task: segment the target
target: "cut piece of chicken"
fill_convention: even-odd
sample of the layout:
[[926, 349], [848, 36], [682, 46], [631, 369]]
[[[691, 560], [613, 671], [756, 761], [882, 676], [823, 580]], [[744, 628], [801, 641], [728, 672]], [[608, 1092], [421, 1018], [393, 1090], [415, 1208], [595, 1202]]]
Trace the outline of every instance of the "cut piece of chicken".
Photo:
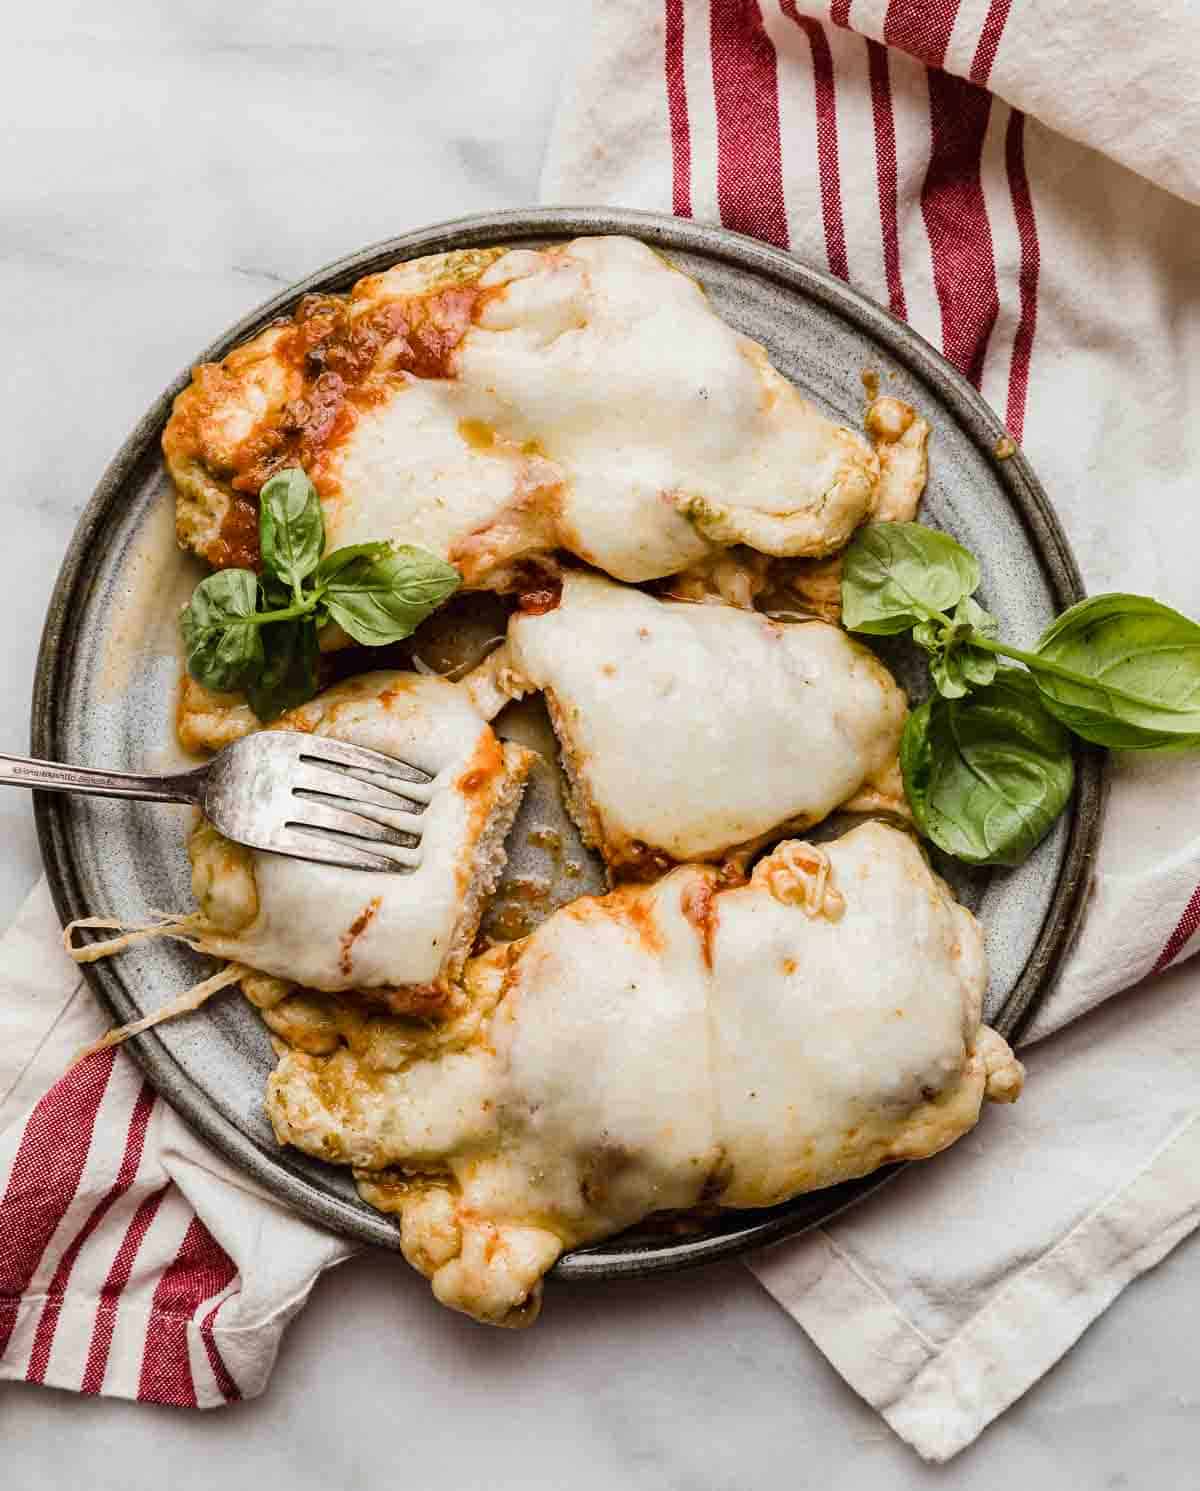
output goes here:
[[[915, 519], [927, 481], [930, 426], [912, 407], [889, 395], [874, 398], [867, 410], [866, 425], [880, 462], [881, 476], [873, 522], [909, 522]], [[773, 582], [787, 587], [806, 610], [832, 623], [840, 623], [842, 611], [841, 587], [843, 560], [841, 553], [829, 557], [783, 561], [774, 567]]]
[[422, 1014], [440, 1012], [452, 999], [452, 984], [473, 941], [482, 911], [505, 863], [504, 838], [516, 812], [533, 755], [518, 745], [500, 742], [459, 687], [435, 677], [383, 671], [346, 681], [279, 719], [272, 728], [302, 730], [380, 751], [436, 774], [432, 799], [422, 815], [422, 863], [411, 873], [363, 872], [248, 850], [225, 839], [202, 819], [189, 841], [194, 890], [207, 924], [195, 939], [206, 951], [315, 990], [371, 989], [398, 1008]]
[[218, 751], [262, 727], [242, 692], [216, 692], [201, 684], [184, 671], [181, 675], [176, 713], [176, 737], [183, 750], [195, 754]]
[[722, 889], [715, 869], [685, 865], [651, 886], [634, 885], [560, 909], [530, 937], [471, 960], [464, 971], [470, 1006], [451, 1035], [432, 1031], [392, 1051], [355, 1030], [328, 1055], [298, 1040], [269, 1079], [268, 1111], [280, 1141], [354, 1168], [364, 1197], [401, 1217], [402, 1248], [443, 1302], [495, 1324], [524, 1325], [537, 1314], [542, 1275], [562, 1250], [614, 1234], [653, 1212], [713, 1201], [727, 1207], [756, 1207], [946, 1147], [975, 1123], [984, 1095], [1013, 1099], [1022, 1070], [1001, 1038], [979, 1023], [986, 973], [980, 928], [932, 872], [909, 835], [871, 823], [822, 848], [790, 840], [759, 864], [748, 886]]
[[866, 427], [875, 447], [881, 470], [878, 498], [873, 518], [878, 522], [909, 522], [914, 520], [927, 482], [930, 426], [911, 406], [894, 397], [884, 395], [873, 400], [867, 410]]
[[782, 562], [777, 577], [800, 605], [801, 610], [834, 625], [840, 625], [842, 613], [842, 597], [843, 555], [840, 553], [820, 559], [805, 559]]
[[[667, 602], [584, 572], [565, 575], [560, 606], [542, 615], [516, 614], [509, 623], [507, 646], [491, 656], [482, 671], [508, 690], [543, 689], [562, 750], [573, 806], [582, 831], [613, 867], [714, 858], [782, 824], [808, 828], [864, 787], [890, 780], [907, 709], [903, 693], [873, 653], [839, 629], [815, 620], [788, 624], [727, 605]], [[486, 713], [489, 703], [477, 680], [466, 680]]]
[[262, 483], [282, 466], [302, 464], [321, 493], [330, 547], [382, 538], [421, 545], [460, 566], [468, 586], [510, 586], [517, 561], [562, 547], [623, 580], [638, 581], [672, 574], [736, 543], [773, 555], [822, 555], [839, 548], [876, 507], [880, 463], [868, 441], [819, 412], [771, 366], [764, 350], [718, 318], [699, 285], [636, 239], [597, 236], [546, 249], [484, 250], [421, 259], [360, 281], [348, 297], [306, 296], [290, 321], [275, 324], [220, 363], [197, 368], [164, 433], [164, 452], [178, 491], [179, 540], [217, 565], [254, 563], [257, 539], [255, 500]]
[[[746, 610], [753, 610], [759, 596], [769, 584], [773, 561], [767, 556], [740, 545], [707, 557], [687, 570], [652, 588], [660, 599], [707, 603], [721, 602]], [[794, 564], [820, 561], [788, 561]]]

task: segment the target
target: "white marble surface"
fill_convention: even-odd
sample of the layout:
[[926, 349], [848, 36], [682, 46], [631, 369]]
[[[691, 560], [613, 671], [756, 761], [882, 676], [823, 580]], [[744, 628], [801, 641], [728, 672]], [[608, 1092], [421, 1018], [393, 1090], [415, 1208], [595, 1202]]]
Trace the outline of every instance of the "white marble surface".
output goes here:
[[[569, 48], [586, 27], [585, 0], [461, 0], [455, 5], [347, 0], [337, 8], [308, 0], [46, 0], [8, 12], [1, 109], [7, 146], [0, 178], [0, 281], [8, 624], [0, 632], [0, 749], [24, 750], [35, 653], [46, 599], [75, 519], [112, 451], [159, 389], [217, 332], [280, 285], [372, 240], [458, 213], [532, 202], [554, 100]], [[542, 1324], [525, 1336], [487, 1331], [433, 1307], [425, 1286], [393, 1258], [361, 1257], [325, 1279], [287, 1338], [270, 1392], [259, 1401], [205, 1416], [0, 1384], [0, 1486], [135, 1491], [283, 1484], [295, 1491], [393, 1484], [416, 1488], [721, 1488], [1036, 1487], [1043, 1491], [1195, 1484], [1194, 1297], [1200, 1282], [1200, 1252], [1192, 1241], [1132, 1288], [1049, 1377], [946, 1470], [925, 1468], [861, 1402], [747, 1274], [735, 1265], [665, 1283], [551, 1290]], [[7, 920], [39, 870], [28, 801], [0, 794], [0, 921]]]

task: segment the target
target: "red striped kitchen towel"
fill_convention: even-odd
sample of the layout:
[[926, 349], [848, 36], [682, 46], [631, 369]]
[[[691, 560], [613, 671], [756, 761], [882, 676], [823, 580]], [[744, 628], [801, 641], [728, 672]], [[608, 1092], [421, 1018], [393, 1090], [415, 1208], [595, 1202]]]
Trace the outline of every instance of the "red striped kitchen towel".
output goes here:
[[127, 1054], [109, 1048], [66, 1070], [74, 1052], [100, 1035], [107, 1023], [62, 948], [59, 925], [44, 881], [36, 888], [0, 945], [0, 1376], [180, 1406], [212, 1407], [257, 1394], [267, 1381], [283, 1329], [305, 1300], [319, 1272], [348, 1255], [348, 1245], [273, 1203], [210, 1151], [154, 1092]]
[[[848, 281], [918, 328], [979, 388], [1028, 452], [1067, 527], [1090, 589], [1143, 591], [1200, 616], [1194, 474], [1200, 467], [1200, 423], [1194, 419], [1200, 346], [1200, 157], [1194, 148], [1200, 117], [1200, 9], [1181, 0], [1096, 0], [1084, 7], [992, 0], [593, 0], [592, 25], [565, 89], [541, 186], [544, 202], [608, 202], [705, 219], [771, 242]], [[1024, 1099], [929, 1167], [916, 1167], [853, 1215], [758, 1259], [757, 1274], [860, 1393], [927, 1458], [946, 1459], [968, 1442], [1063, 1353], [1119, 1290], [1200, 1222], [1200, 1121], [1194, 1070], [1200, 1046], [1200, 976], [1183, 968], [1098, 1009], [1105, 1000], [1200, 950], [1200, 764], [1115, 758], [1105, 832], [1083, 935], [1031, 1031], [1030, 1075]]]

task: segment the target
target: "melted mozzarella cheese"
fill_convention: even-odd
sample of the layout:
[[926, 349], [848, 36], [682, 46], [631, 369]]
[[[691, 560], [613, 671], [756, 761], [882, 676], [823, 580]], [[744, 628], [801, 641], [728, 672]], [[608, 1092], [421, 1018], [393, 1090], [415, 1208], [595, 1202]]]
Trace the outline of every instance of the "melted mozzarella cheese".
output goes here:
[[[890, 1159], [934, 1152], [974, 1123], [983, 1093], [984, 1067], [970, 1060], [980, 1023], [986, 968], [979, 925], [931, 873], [915, 841], [896, 830], [869, 823], [824, 848], [839, 904], [801, 912], [774, 876], [786, 858], [780, 850], [757, 865], [750, 885], [721, 893], [712, 943], [713, 1066], [720, 1131], [732, 1177], [721, 1201], [730, 1206], [760, 1206], [867, 1172]], [[820, 872], [820, 856], [798, 874]]]
[[462, 381], [409, 379], [396, 385], [384, 402], [359, 414], [353, 433], [335, 457], [336, 489], [324, 502], [330, 548], [383, 538], [424, 547], [444, 558], [454, 557], [470, 580], [522, 553], [555, 547], [555, 510], [561, 479], [559, 467], [496, 431], [496, 399]]
[[[255, 491], [266, 470], [261, 452], [294, 448], [322, 490], [330, 547], [369, 539], [421, 544], [458, 565], [471, 586], [505, 586], [516, 560], [565, 548], [624, 581], [672, 574], [739, 542], [771, 555], [822, 555], [839, 548], [874, 510], [881, 466], [868, 441], [824, 416], [772, 367], [764, 351], [716, 316], [699, 285], [635, 239], [598, 236], [558, 247], [428, 259], [361, 281], [345, 308], [334, 375], [296, 349], [288, 329], [275, 326], [219, 364], [198, 369], [164, 434], [164, 450], [178, 490], [179, 539], [221, 565], [246, 542], [247, 506], [236, 494]], [[440, 329], [414, 362], [412, 328], [431, 316]], [[412, 335], [380, 333], [369, 356], [365, 336], [393, 314]]]
[[682, 570], [715, 546], [741, 543], [777, 555], [825, 553], [841, 546], [872, 509], [878, 477], [877, 458], [862, 438], [828, 420], [773, 368], [761, 347], [740, 335], [714, 314], [700, 286], [634, 239], [612, 237], [577, 240], [558, 251], [514, 250], [487, 269], [481, 284], [504, 291], [490, 299], [457, 353], [460, 379], [494, 391], [504, 411], [499, 427], [510, 439], [535, 441], [565, 474], [559, 543], [621, 580], [645, 580]]
[[906, 710], [904, 695], [872, 653], [837, 628], [818, 621], [785, 625], [723, 604], [670, 603], [581, 572], [564, 578], [561, 605], [544, 615], [517, 615], [510, 621], [507, 654], [489, 665], [515, 671], [509, 686], [529, 685], [546, 691], [584, 828], [612, 864], [636, 858], [648, 847], [680, 861], [710, 858], [783, 823], [810, 826], [884, 773], [896, 755]]
[[[269, 1081], [268, 1110], [280, 1140], [358, 1166], [365, 1196], [402, 1215], [402, 1243], [409, 1259], [433, 1277], [438, 1299], [501, 1324], [527, 1323], [536, 1310], [540, 1276], [561, 1248], [607, 1236], [656, 1210], [689, 1206], [706, 1196], [732, 1207], [754, 1207], [869, 1171], [888, 1159], [931, 1155], [972, 1126], [986, 1089], [1008, 1101], [1019, 1091], [1021, 1070], [1001, 1038], [979, 1025], [986, 971], [979, 928], [932, 873], [909, 836], [869, 823], [826, 848], [787, 843], [761, 863], [747, 887], [722, 890], [714, 870], [685, 865], [656, 883], [563, 907], [527, 940], [494, 950], [468, 965], [465, 977], [478, 1020], [452, 1052], [432, 1053], [382, 1074], [348, 1048], [329, 1058], [291, 1052]], [[398, 1188], [386, 1179], [392, 1165], [408, 1173]], [[484, 1237], [500, 1261], [489, 1271]]]
[[319, 990], [441, 984], [473, 935], [482, 897], [493, 885], [504, 860], [500, 842], [517, 806], [531, 758], [521, 747], [501, 744], [459, 687], [434, 677], [388, 672], [365, 675], [335, 687], [278, 721], [276, 728], [302, 729], [379, 751], [436, 774], [434, 794], [422, 817], [422, 860], [413, 873], [363, 872], [238, 848], [203, 825], [192, 841], [193, 885], [213, 928], [204, 938], [204, 948], [260, 971]]
[[561, 1238], [573, 1240], [628, 1226], [651, 1210], [691, 1205], [719, 1159], [709, 1096], [707, 989], [702, 950], [685, 910], [690, 885], [708, 872], [688, 870], [648, 889], [626, 888], [600, 900], [582, 899], [549, 918], [515, 959], [506, 947], [467, 977], [478, 990], [500, 971], [506, 990], [489, 1030], [498, 1063], [497, 1124], [506, 1137], [503, 1151], [460, 1170], [463, 1206], [502, 1219], [549, 1217]]
[[[716, 1162], [707, 1060], [706, 974], [701, 947], [683, 908], [691, 876], [707, 880], [711, 872], [687, 870], [651, 887], [626, 888], [599, 900], [581, 899], [549, 918], [527, 943], [503, 946], [469, 964], [466, 981], [474, 1000], [496, 1010], [470, 1049], [402, 1064], [401, 1071], [373, 1075], [364, 1086], [364, 1058], [346, 1051], [324, 1066], [285, 1061], [271, 1084], [271, 1109], [282, 1137], [367, 1169], [440, 1161], [460, 1185], [465, 1207], [499, 1218], [543, 1217], [567, 1240], [592, 1235], [598, 1215], [616, 1229], [646, 1214], [648, 1195], [660, 1206], [684, 1206], [693, 1200]], [[305, 1096], [305, 1074], [311, 1074], [312, 1090]], [[678, 1058], [663, 1064], [664, 1048]]]

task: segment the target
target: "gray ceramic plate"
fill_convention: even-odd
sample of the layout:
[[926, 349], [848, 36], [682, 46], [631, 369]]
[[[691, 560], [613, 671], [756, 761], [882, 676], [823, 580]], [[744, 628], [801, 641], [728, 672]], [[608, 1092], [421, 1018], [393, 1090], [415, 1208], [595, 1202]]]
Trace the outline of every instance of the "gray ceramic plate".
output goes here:
[[[921, 338], [846, 286], [752, 240], [689, 222], [615, 210], [551, 209], [473, 217], [405, 235], [346, 258], [276, 297], [234, 327], [196, 360], [217, 360], [309, 291], [338, 291], [393, 262], [458, 246], [494, 244], [533, 245], [583, 234], [626, 232], [648, 241], [704, 284], [718, 312], [766, 347], [777, 366], [820, 405], [850, 425], [862, 420], [864, 368], [877, 371], [883, 389], [915, 404], [933, 423], [932, 474], [922, 515], [968, 545], [982, 559], [982, 599], [1014, 642], [1030, 641], [1058, 611], [1083, 595], [1078, 570], [1045, 495], [1023, 456], [996, 459], [1003, 427], [970, 386]], [[173, 619], [199, 573], [174, 547], [171, 495], [158, 450], [161, 431], [183, 374], [145, 415], [116, 457], [83, 515], [63, 565], [46, 622], [33, 701], [32, 750], [39, 756], [130, 769], [176, 765], [172, 726], [178, 668]], [[264, 1029], [246, 1003], [231, 994], [194, 1016], [137, 1038], [129, 1047], [159, 1089], [202, 1134], [261, 1184], [310, 1216], [366, 1242], [396, 1247], [393, 1224], [358, 1201], [347, 1174], [277, 1146], [263, 1114], [262, 1092], [272, 1057]], [[1099, 827], [1100, 779], [1096, 759], [1083, 756], [1074, 805], [1028, 863], [1015, 872], [954, 873], [956, 887], [985, 923], [992, 969], [988, 1017], [1010, 1034], [1028, 1017], [1074, 932]], [[183, 838], [184, 810], [39, 796], [37, 814], [43, 857], [62, 919], [104, 911], [136, 920], [148, 910], [191, 906]], [[765, 1244], [823, 1220], [879, 1184], [887, 1172], [764, 1211], [660, 1228], [573, 1253], [558, 1264], [559, 1275], [588, 1279], [678, 1269]], [[145, 946], [85, 970], [96, 995], [117, 1020], [130, 1020], [202, 975], [206, 964], [172, 943]], [[530, 876], [530, 824], [561, 819], [551, 768], [514, 833], [513, 876]], [[590, 865], [568, 845], [579, 867], [570, 894], [590, 884]], [[513, 733], [537, 728], [526, 716], [511, 723]], [[888, 658], [904, 677], [907, 662], [902, 651]]]

